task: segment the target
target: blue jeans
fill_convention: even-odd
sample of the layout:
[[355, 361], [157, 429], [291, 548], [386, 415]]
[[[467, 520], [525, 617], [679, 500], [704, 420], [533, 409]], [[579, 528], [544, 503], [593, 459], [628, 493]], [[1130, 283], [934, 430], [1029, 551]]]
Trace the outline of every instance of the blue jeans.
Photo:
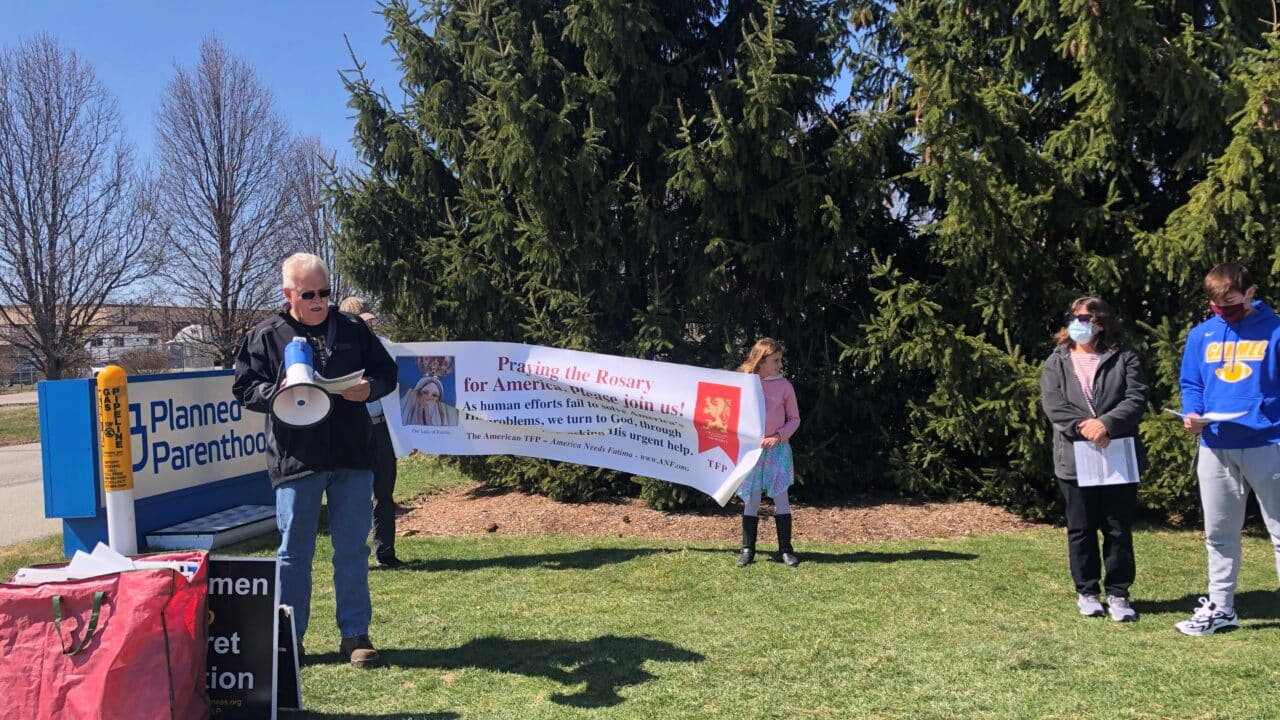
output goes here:
[[322, 497], [327, 493], [333, 557], [337, 625], [343, 638], [368, 634], [372, 611], [368, 581], [368, 538], [371, 521], [372, 470], [341, 469], [316, 473], [281, 484], [276, 489], [277, 522], [282, 538], [277, 554], [280, 562], [280, 603], [293, 606], [297, 639], [301, 642], [308, 628], [312, 583], [312, 563], [315, 551]]

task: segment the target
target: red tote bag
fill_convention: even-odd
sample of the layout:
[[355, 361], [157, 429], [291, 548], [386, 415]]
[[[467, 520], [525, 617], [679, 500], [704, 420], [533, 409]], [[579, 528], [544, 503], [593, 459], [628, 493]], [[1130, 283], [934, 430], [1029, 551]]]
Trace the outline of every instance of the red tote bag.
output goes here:
[[0, 720], [197, 720], [209, 717], [209, 703], [205, 687], [207, 568], [205, 552], [150, 554], [141, 559], [191, 561], [199, 567], [190, 582], [178, 571], [167, 569], [134, 570], [80, 580], [32, 585], [0, 584], [0, 716]]

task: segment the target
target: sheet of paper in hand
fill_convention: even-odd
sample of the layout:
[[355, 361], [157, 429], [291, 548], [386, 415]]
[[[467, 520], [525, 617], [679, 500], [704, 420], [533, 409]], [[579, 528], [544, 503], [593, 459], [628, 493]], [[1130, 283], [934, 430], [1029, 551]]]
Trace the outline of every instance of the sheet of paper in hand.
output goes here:
[[1073, 442], [1076, 465], [1077, 483], [1081, 487], [1130, 484], [1139, 483], [1139, 477], [1135, 442], [1133, 438], [1121, 438], [1111, 440], [1107, 447], [1103, 448], [1093, 442], [1081, 441]]
[[[1200, 424], [1207, 424], [1217, 422], [1227, 422], [1235, 420], [1244, 416], [1247, 412], [1241, 411], [1228, 413], [1212, 412], [1207, 412], [1193, 419], [1193, 422]], [[1165, 407], [1165, 412], [1186, 419], [1187, 415]]]

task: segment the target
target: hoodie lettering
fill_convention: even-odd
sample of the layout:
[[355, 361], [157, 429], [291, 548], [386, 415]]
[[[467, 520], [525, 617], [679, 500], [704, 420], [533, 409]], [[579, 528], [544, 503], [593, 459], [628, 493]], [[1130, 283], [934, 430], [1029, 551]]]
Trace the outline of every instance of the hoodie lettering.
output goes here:
[[1264, 360], [1269, 345], [1268, 341], [1242, 341], [1215, 342], [1209, 343], [1205, 348], [1205, 355], [1204, 359], [1205, 363], [1230, 362], [1252, 362]]

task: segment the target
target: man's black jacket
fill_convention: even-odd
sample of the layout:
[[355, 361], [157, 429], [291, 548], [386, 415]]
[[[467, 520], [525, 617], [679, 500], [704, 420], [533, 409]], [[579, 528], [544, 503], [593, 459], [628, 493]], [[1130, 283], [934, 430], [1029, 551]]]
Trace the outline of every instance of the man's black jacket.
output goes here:
[[[270, 413], [271, 400], [282, 382], [284, 348], [294, 338], [308, 334], [325, 336], [324, 326], [308, 329], [284, 311], [256, 325], [246, 336], [236, 356], [233, 394], [247, 410], [265, 413], [269, 476], [274, 486], [315, 472], [338, 469], [368, 469], [372, 467], [370, 446], [371, 426], [365, 403], [346, 400], [339, 395], [330, 395], [334, 407], [329, 416], [319, 424], [305, 429], [292, 428], [276, 421]], [[316, 371], [327, 377], [337, 377], [362, 369], [371, 389], [369, 402], [385, 396], [396, 388], [396, 365], [380, 342], [361, 320], [341, 313], [331, 306], [326, 323], [334, 323], [332, 346], [326, 361], [316, 360]]]

